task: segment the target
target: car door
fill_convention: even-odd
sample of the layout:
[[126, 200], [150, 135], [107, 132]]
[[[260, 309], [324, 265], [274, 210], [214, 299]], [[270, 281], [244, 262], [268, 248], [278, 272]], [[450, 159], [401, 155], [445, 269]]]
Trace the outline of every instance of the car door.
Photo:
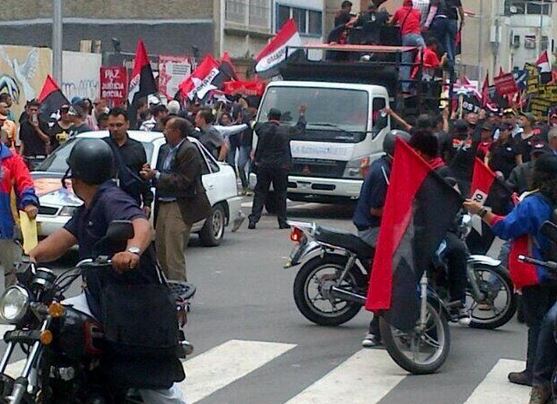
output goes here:
[[218, 174], [220, 170], [219, 166], [212, 158], [207, 150], [198, 142], [194, 142], [200, 152], [203, 160], [202, 175], [202, 181], [207, 194], [209, 200], [212, 207], [223, 198], [219, 198]]

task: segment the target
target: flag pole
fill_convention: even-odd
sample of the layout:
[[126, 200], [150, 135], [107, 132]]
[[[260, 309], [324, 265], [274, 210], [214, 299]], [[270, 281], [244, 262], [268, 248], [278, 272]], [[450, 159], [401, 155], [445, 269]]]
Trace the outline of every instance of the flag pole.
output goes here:
[[62, 84], [62, 69], [63, 47], [62, 40], [63, 42], [63, 6], [62, 4], [63, 0], [53, 0], [53, 16], [52, 39], [52, 53], [53, 51], [52, 68], [53, 76], [57, 83]]

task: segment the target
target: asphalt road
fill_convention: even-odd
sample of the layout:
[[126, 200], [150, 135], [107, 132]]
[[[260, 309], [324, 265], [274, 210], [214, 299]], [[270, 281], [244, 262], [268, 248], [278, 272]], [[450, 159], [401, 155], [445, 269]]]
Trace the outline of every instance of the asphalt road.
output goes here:
[[[370, 319], [369, 313], [363, 311], [354, 319], [343, 326], [330, 328], [313, 325], [299, 314], [292, 298], [292, 285], [297, 269], [282, 269], [292, 247], [288, 230], [279, 230], [275, 217], [265, 216], [255, 230], [248, 230], [246, 224], [236, 233], [227, 233], [221, 246], [214, 248], [201, 247], [194, 236], [187, 250], [188, 279], [198, 287], [186, 329], [188, 338], [194, 344], [195, 352], [184, 364], [189, 378], [181, 385], [189, 401], [210, 404], [354, 403], [526, 403], [530, 389], [512, 386], [506, 380], [507, 370], [522, 370], [526, 341], [526, 329], [514, 319], [499, 330], [487, 331], [451, 326], [452, 345], [449, 359], [438, 374], [425, 376], [411, 376], [396, 366], [383, 349], [363, 349], [360, 345]], [[289, 207], [289, 218], [312, 221], [351, 230], [351, 207], [342, 206], [303, 204]], [[57, 266], [68, 265], [67, 261]]]

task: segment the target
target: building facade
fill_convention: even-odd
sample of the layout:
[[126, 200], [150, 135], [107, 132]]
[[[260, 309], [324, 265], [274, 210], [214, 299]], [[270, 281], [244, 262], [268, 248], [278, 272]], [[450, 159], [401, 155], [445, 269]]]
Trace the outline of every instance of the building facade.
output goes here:
[[[143, 38], [149, 53], [160, 55], [203, 55], [209, 53], [219, 56], [226, 50], [233, 59], [248, 67], [251, 60], [276, 32], [285, 19], [292, 17], [297, 21], [303, 38], [321, 41], [324, 29], [324, 0], [168, 0], [161, 2], [146, 0], [63, 0], [64, 18], [63, 48], [67, 50], [79, 50], [83, 40], [101, 45], [99, 50], [113, 59], [114, 54], [133, 55], [138, 38]], [[3, 44], [51, 47], [52, 17], [52, 1], [40, 0], [4, 0], [0, 20], [0, 37]], [[112, 45], [116, 41], [119, 52]]]

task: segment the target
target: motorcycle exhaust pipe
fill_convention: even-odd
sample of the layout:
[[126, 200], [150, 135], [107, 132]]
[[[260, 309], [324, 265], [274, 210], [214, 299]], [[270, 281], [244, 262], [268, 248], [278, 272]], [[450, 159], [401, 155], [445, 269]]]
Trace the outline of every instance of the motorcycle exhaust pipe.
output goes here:
[[366, 297], [343, 289], [336, 286], [332, 286], [330, 290], [330, 296], [346, 301], [362, 305], [365, 305]]

